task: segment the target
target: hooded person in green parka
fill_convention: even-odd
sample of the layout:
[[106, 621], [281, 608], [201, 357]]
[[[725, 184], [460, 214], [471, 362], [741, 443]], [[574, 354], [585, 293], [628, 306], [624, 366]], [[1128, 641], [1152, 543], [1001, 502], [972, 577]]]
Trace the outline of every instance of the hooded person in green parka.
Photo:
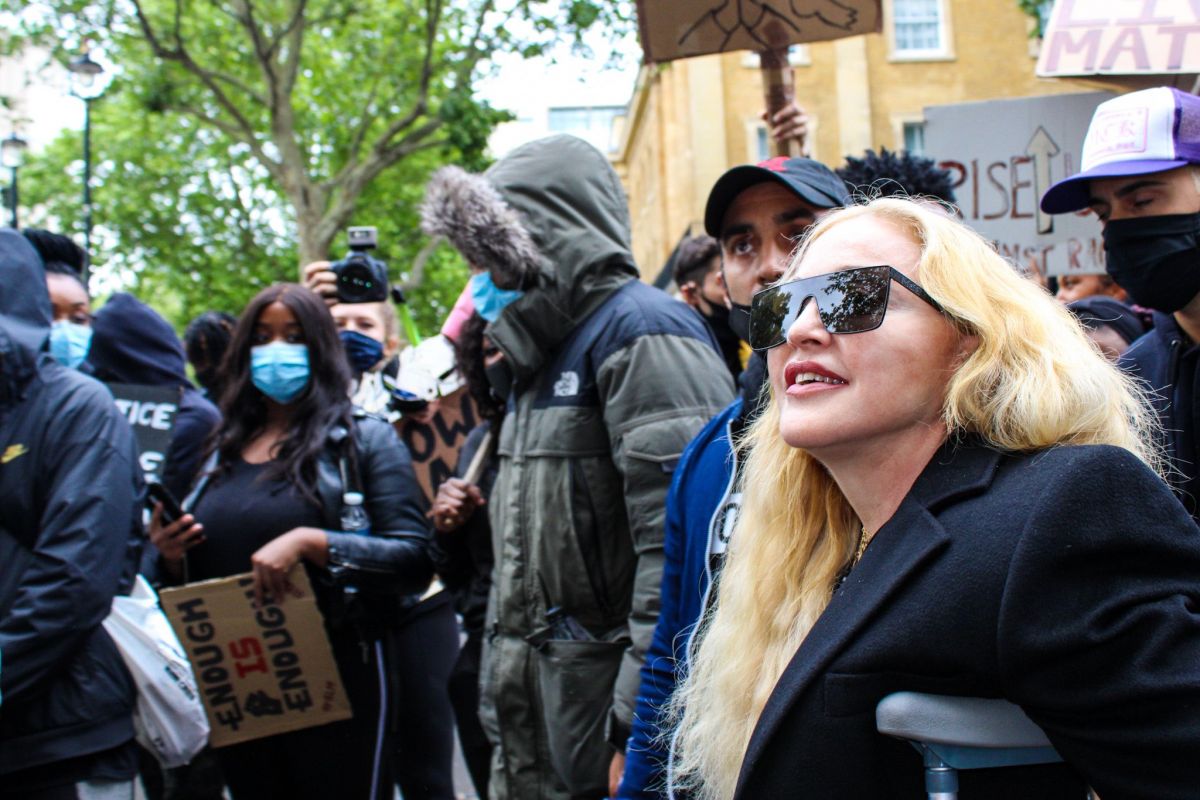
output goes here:
[[480, 715], [493, 746], [492, 798], [519, 800], [606, 797], [613, 754], [623, 753], [639, 682], [639, 669], [656, 621], [661, 578], [664, 504], [675, 463], [694, 434], [733, 397], [733, 385], [710, 331], [686, 305], [641, 282], [630, 249], [629, 217], [622, 185], [604, 155], [572, 136], [555, 136], [520, 147], [479, 177], [448, 166], [431, 178], [421, 215], [426, 234], [446, 237], [471, 265], [475, 310], [491, 321], [485, 333], [505, 355], [500, 367], [488, 370], [494, 392], [508, 401], [498, 447], [499, 472], [489, 503], [496, 566], [486, 621]]

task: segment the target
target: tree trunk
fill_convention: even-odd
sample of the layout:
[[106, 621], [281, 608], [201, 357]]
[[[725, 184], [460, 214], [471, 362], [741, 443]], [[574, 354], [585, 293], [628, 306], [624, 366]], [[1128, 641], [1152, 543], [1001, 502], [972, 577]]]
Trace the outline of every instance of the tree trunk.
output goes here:
[[333, 237], [322, 233], [326, 229], [321, 224], [321, 213], [315, 209], [303, 207], [300, 203], [292, 201], [297, 214], [298, 255], [299, 261], [298, 268], [301, 281], [303, 277], [303, 270], [304, 266], [315, 261], [328, 260], [330, 251], [330, 245]]
[[290, 169], [285, 165], [286, 182], [285, 190], [295, 212], [297, 231], [298, 269], [302, 279], [304, 266], [314, 261], [328, 260], [331, 243], [337, 232], [337, 228], [331, 228], [327, 223], [328, 194], [312, 183], [302, 168]]

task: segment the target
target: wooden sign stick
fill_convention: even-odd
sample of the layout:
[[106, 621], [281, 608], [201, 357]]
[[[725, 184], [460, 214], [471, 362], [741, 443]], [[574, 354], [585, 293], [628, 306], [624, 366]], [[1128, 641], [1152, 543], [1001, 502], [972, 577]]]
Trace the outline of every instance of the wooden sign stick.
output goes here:
[[800, 140], [792, 138], [780, 143], [770, 136], [771, 117], [794, 101], [795, 95], [793, 70], [788, 58], [788, 46], [765, 49], [759, 51], [761, 69], [767, 112], [767, 123], [771, 154], [775, 156], [796, 157], [803, 155], [803, 144]]
[[477, 485], [484, 469], [486, 462], [489, 457], [493, 438], [493, 431], [489, 429], [485, 434], [483, 439], [475, 453], [464, 475], [464, 479], [468, 484]]

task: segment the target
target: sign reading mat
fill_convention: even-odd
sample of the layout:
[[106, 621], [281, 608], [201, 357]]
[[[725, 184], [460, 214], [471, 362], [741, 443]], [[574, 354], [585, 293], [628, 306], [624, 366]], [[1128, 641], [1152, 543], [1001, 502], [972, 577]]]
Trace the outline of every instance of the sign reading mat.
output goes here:
[[1041, 47], [1036, 73], [1040, 77], [1095, 75], [1175, 75], [1200, 73], [1200, 3], [1195, 0], [1058, 0], [1053, 7]]
[[248, 573], [161, 591], [160, 601], [192, 664], [211, 727], [210, 745], [219, 747], [350, 718], [352, 714], [333, 656], [306, 572], [298, 567], [291, 576], [292, 591], [284, 602], [255, 608], [252, 575]]

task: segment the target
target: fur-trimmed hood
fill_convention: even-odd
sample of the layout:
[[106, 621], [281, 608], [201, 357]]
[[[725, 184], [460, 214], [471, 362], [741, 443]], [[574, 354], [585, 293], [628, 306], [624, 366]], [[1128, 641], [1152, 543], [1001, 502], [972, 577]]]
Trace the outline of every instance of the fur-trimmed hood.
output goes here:
[[548, 352], [620, 286], [639, 275], [630, 250], [630, 222], [623, 188], [607, 159], [591, 145], [573, 136], [558, 135], [524, 145], [495, 164], [483, 175], [472, 175], [457, 167], [444, 167], [430, 179], [421, 211], [422, 228], [427, 235], [446, 237], [473, 266], [488, 270], [499, 288], [524, 288], [527, 294], [504, 311], [487, 333], [507, 355], [519, 379], [534, 373]]

